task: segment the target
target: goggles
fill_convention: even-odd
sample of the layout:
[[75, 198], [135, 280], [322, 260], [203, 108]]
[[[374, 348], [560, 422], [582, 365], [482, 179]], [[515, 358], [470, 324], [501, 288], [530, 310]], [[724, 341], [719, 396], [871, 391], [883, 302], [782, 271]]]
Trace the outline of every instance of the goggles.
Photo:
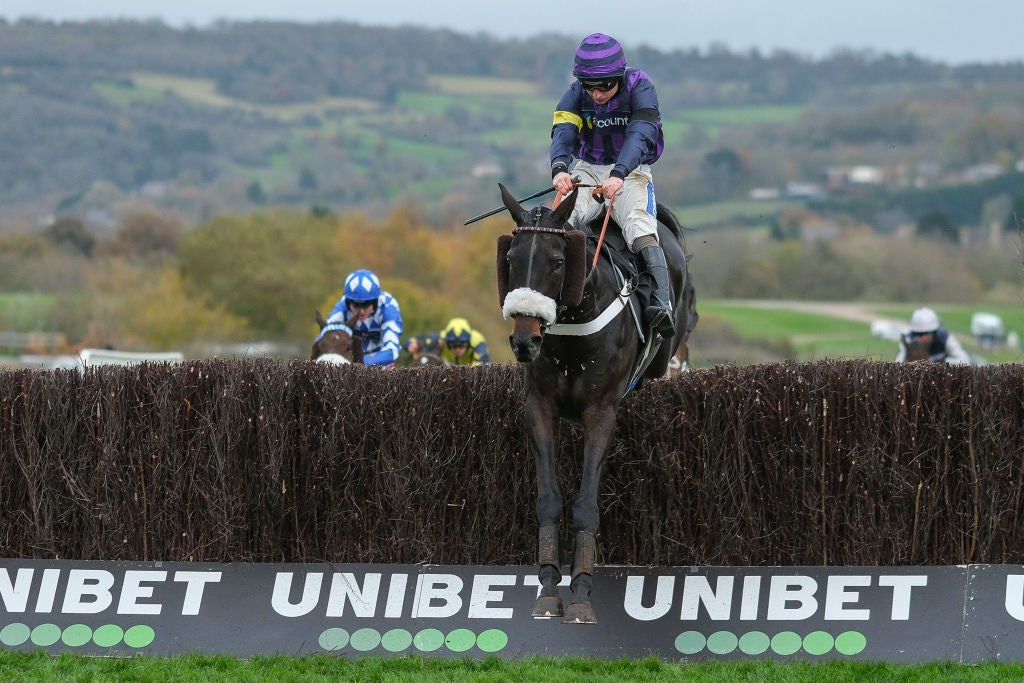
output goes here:
[[468, 348], [468, 342], [462, 341], [448, 341], [446, 343], [449, 348], [455, 349], [464, 348]]
[[596, 79], [579, 79], [581, 85], [585, 91], [591, 91], [606, 92], [611, 90], [619, 83], [619, 77], [614, 78]]
[[372, 300], [367, 301], [349, 301], [348, 304], [351, 308], [359, 310], [364, 309], [371, 308], [376, 302]]

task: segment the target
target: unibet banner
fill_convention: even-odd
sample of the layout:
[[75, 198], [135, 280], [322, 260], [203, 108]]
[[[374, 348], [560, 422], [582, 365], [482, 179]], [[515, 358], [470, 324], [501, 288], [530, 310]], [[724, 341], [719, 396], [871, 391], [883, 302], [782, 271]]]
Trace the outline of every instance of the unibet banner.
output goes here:
[[[844, 659], [898, 662], [1024, 660], [1024, 567], [982, 565], [938, 567], [718, 567], [684, 568], [596, 567], [593, 598], [597, 625], [564, 624], [558, 619], [533, 619], [529, 612], [539, 589], [535, 567], [335, 564], [209, 564], [203, 563], [0, 560], [0, 647], [113, 656], [218, 653], [246, 657], [258, 654], [418, 655], [436, 657], [504, 657], [579, 655], [609, 658], [653, 656], [670, 661], [777, 659], [828, 660]], [[570, 600], [566, 578], [561, 597]]]

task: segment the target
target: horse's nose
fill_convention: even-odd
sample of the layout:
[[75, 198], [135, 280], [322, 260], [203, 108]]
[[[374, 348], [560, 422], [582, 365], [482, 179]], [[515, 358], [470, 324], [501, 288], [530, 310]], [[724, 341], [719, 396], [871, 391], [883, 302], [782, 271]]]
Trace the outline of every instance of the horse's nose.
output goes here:
[[523, 336], [518, 336], [514, 334], [509, 336], [509, 340], [511, 348], [518, 362], [530, 362], [536, 359], [539, 352], [542, 341], [541, 335]]

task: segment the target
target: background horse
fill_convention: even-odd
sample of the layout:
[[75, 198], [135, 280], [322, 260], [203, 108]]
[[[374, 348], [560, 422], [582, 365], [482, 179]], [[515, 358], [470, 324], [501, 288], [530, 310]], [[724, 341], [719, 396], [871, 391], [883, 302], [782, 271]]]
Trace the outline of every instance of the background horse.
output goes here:
[[905, 362], [924, 361], [930, 361], [929, 345], [915, 338], [912, 338], [908, 335], [904, 335], [901, 339], [901, 343], [905, 348]]
[[687, 323], [679, 345], [669, 360], [668, 366], [664, 378], [672, 378], [691, 369], [689, 361], [688, 338], [695, 328], [699, 318], [696, 308], [696, 297], [691, 278], [687, 277], [686, 284], [683, 295], [683, 304], [686, 308], [687, 314]]
[[311, 359], [317, 361], [337, 364], [356, 363], [363, 363], [363, 341], [354, 335], [353, 326], [357, 319], [356, 313], [345, 323], [327, 323], [323, 318], [320, 312], [316, 310], [315, 319], [320, 329], [320, 333], [312, 345], [311, 352]]
[[[498, 237], [498, 293], [505, 317], [514, 319], [510, 343], [517, 360], [525, 365], [525, 417], [536, 457], [538, 500], [540, 593], [531, 611], [534, 617], [562, 616], [565, 623], [597, 623], [590, 601], [599, 517], [598, 498], [599, 480], [616, 424], [618, 403], [629, 389], [629, 379], [641, 347], [639, 331], [622, 294], [629, 289], [618, 282], [609, 258], [602, 257], [588, 273], [596, 245], [581, 232], [566, 227], [578, 193], [572, 192], [554, 211], [542, 206], [526, 212], [503, 185], [499, 184], [504, 204], [517, 224], [512, 235]], [[555, 470], [560, 422], [562, 417], [582, 424], [584, 457], [582, 480], [571, 514], [574, 539], [570, 604], [564, 610], [557, 586], [561, 578], [558, 531], [564, 505]], [[688, 277], [679, 223], [671, 213], [659, 206], [659, 237], [668, 262], [674, 300], [676, 339], [664, 341], [642, 377], [657, 378], [665, 374], [669, 358], [687, 333], [689, 312], [682, 299]]]

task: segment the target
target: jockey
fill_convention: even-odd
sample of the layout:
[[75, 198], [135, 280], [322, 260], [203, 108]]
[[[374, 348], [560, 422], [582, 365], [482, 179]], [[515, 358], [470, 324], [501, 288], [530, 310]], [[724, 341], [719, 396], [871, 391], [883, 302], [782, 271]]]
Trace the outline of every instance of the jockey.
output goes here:
[[[598, 32], [585, 38], [576, 49], [573, 74], [576, 78], [560, 99], [554, 113], [550, 151], [553, 185], [563, 196], [573, 190], [572, 175], [580, 176], [582, 183], [598, 185], [606, 200], [612, 200], [612, 217], [621, 228], [630, 250], [638, 256], [656, 285], [644, 314], [646, 320], [662, 337], [671, 338], [675, 333], [667, 262], [659, 244], [656, 201], [651, 166], [662, 154], [664, 143], [657, 93], [651, 79], [644, 71], [627, 66], [623, 50], [615, 39]], [[578, 227], [600, 216], [603, 206], [587, 191], [578, 196], [570, 221]]]
[[326, 322], [345, 322], [353, 315], [359, 316], [353, 327], [355, 335], [362, 338], [364, 351], [364, 364], [389, 366], [395, 363], [400, 353], [400, 340], [403, 330], [403, 323], [398, 302], [389, 292], [382, 291], [378, 277], [372, 271], [361, 269], [350, 273], [345, 281], [343, 295], [333, 308]]
[[402, 345], [403, 350], [407, 353], [407, 357], [400, 361], [404, 364], [409, 365], [421, 364], [423, 355], [429, 354], [440, 357], [441, 347], [440, 335], [436, 332], [432, 332], [423, 334], [410, 336]]
[[925, 307], [918, 309], [913, 312], [909, 331], [901, 338], [900, 349], [895, 361], [902, 362], [906, 360], [908, 352], [908, 345], [913, 346], [920, 344], [928, 346], [928, 359], [933, 362], [943, 362], [954, 365], [963, 365], [970, 364], [970, 357], [957, 339], [946, 328], [942, 327], [935, 311], [930, 308]]
[[443, 359], [454, 365], [469, 365], [473, 366], [490, 363], [490, 358], [485, 337], [479, 332], [471, 328], [467, 320], [463, 318], [452, 318], [440, 334], [444, 347], [441, 354]]

